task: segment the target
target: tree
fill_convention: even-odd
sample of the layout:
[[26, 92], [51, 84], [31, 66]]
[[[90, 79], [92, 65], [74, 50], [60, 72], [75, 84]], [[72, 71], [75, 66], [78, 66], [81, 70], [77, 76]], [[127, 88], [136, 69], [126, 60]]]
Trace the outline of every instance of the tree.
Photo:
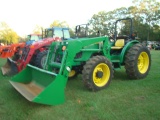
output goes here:
[[122, 7], [117, 9], [116, 9], [112, 11], [107, 12], [103, 11], [98, 12], [98, 14], [94, 14], [89, 22], [90, 25], [92, 25], [92, 31], [91, 29], [90, 33], [95, 35], [97, 32], [98, 30], [101, 34], [102, 35], [110, 35], [114, 33], [114, 22], [118, 19], [129, 17], [126, 15], [128, 15], [127, 13], [128, 9], [124, 7]]
[[0, 32], [0, 36], [1, 42], [3, 42], [5, 44], [17, 43], [18, 42], [18, 38], [19, 38], [16, 32], [14, 32], [5, 22], [1, 22], [3, 23], [0, 23], [0, 28], [1, 28]]
[[40, 34], [42, 31], [42, 27], [38, 25], [36, 25], [33, 31], [34, 34]]
[[160, 11], [160, 2], [158, 2], [155, 0], [133, 0], [133, 2], [135, 5], [136, 7], [137, 5], [135, 12], [138, 17], [139, 15], [142, 21], [143, 19], [143, 23], [147, 25], [148, 26], [147, 31], [148, 29], [147, 36], [147, 40], [150, 40], [150, 33], [151, 27], [154, 27], [152, 26], [159, 22], [160, 14], [159, 15]]
[[54, 21], [52, 21], [54, 22], [50, 24], [50, 27], [69, 27], [69, 26], [66, 21], [62, 21], [56, 20]]
[[[157, 34], [160, 32], [156, 32], [155, 33], [155, 29], [157, 31], [157, 27], [155, 28], [155, 26], [156, 25], [160, 26], [160, 2], [158, 2], [155, 0], [133, 0], [133, 6], [131, 6], [127, 8], [124, 7], [118, 8], [112, 11], [107, 12], [105, 11], [101, 11], [97, 13], [99, 14], [94, 14], [90, 20], [89, 19], [89, 24], [92, 25], [92, 29], [90, 32], [93, 34], [97, 32], [95, 31], [99, 31], [103, 34], [101, 35], [108, 35], [114, 31], [114, 22], [118, 19], [124, 18], [128, 18], [128, 17], [133, 19], [133, 32], [136, 33], [137, 37], [142, 39], [143, 40], [156, 40], [160, 39], [160, 35]], [[126, 34], [128, 30], [129, 33], [129, 24], [123, 21], [121, 25], [118, 25], [118, 27], [121, 26], [121, 28], [119, 28], [119, 33], [122, 34]]]

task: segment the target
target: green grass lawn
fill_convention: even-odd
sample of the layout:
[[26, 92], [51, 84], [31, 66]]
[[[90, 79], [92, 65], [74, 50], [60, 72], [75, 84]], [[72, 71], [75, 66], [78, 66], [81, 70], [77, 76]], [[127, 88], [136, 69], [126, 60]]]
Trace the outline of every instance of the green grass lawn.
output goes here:
[[[55, 106], [49, 106], [32, 103], [27, 100], [15, 90], [9, 82], [10, 77], [5, 77], [0, 74], [0, 120], [160, 120], [160, 51], [155, 51], [151, 51], [152, 61], [151, 69], [148, 75], [145, 79], [139, 80], [129, 80], [126, 75], [125, 69], [115, 71], [114, 77], [111, 83], [108, 88], [102, 90], [97, 92], [91, 92], [86, 89], [83, 85], [81, 81], [81, 74], [74, 80], [68, 81], [65, 94], [66, 94], [66, 102], [63, 104]], [[0, 59], [0, 66], [4, 65], [6, 60]]]

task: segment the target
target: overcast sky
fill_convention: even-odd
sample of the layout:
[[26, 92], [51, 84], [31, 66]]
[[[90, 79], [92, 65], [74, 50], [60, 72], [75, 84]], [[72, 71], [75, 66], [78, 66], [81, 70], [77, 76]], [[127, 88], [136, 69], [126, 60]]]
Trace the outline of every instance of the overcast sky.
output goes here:
[[18, 35], [23, 36], [32, 33], [32, 32], [36, 25], [39, 25], [45, 28], [49, 27], [49, 26], [54, 20], [65, 21], [71, 26], [74, 26], [78, 24], [82, 24], [87, 23], [87, 22], [92, 16], [92, 15], [104, 10], [107, 11], [113, 10], [117, 8], [124, 7], [128, 7], [132, 5], [132, 0], [0, 0], [0, 22], [6, 22]]

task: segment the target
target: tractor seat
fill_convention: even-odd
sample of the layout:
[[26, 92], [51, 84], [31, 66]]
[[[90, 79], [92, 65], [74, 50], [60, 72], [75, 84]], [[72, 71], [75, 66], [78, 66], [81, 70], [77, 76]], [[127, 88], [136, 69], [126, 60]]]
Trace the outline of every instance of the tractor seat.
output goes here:
[[126, 40], [122, 39], [117, 39], [115, 43], [115, 46], [112, 46], [111, 49], [121, 49], [124, 45], [125, 42], [124, 41]]

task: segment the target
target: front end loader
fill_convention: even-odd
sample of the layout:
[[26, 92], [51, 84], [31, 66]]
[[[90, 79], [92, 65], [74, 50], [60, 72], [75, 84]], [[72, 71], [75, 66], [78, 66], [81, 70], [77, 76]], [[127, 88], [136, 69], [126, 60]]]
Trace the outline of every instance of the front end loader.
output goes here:
[[[88, 89], [92, 91], [97, 91], [106, 88], [110, 83], [113, 77], [114, 71], [115, 69], [120, 68], [124, 66], [126, 70], [126, 73], [130, 79], [141, 79], [146, 77], [149, 72], [151, 63], [151, 56], [149, 50], [138, 41], [133, 38], [132, 34], [128, 37], [115, 37], [113, 42], [110, 41], [110, 38], [105, 36], [92, 38], [82, 38], [57, 42], [53, 42], [49, 48], [48, 52], [44, 66], [44, 70], [39, 68], [28, 64], [26, 68], [12, 78], [10, 82], [15, 89], [20, 93], [28, 100], [32, 102], [49, 105], [55, 105], [64, 103], [65, 99], [65, 89], [67, 82], [69, 74], [74, 71], [75, 72], [82, 74], [82, 81], [84, 85]], [[132, 19], [121, 19], [117, 21], [118, 22], [124, 20], [131, 20], [132, 24]]]

